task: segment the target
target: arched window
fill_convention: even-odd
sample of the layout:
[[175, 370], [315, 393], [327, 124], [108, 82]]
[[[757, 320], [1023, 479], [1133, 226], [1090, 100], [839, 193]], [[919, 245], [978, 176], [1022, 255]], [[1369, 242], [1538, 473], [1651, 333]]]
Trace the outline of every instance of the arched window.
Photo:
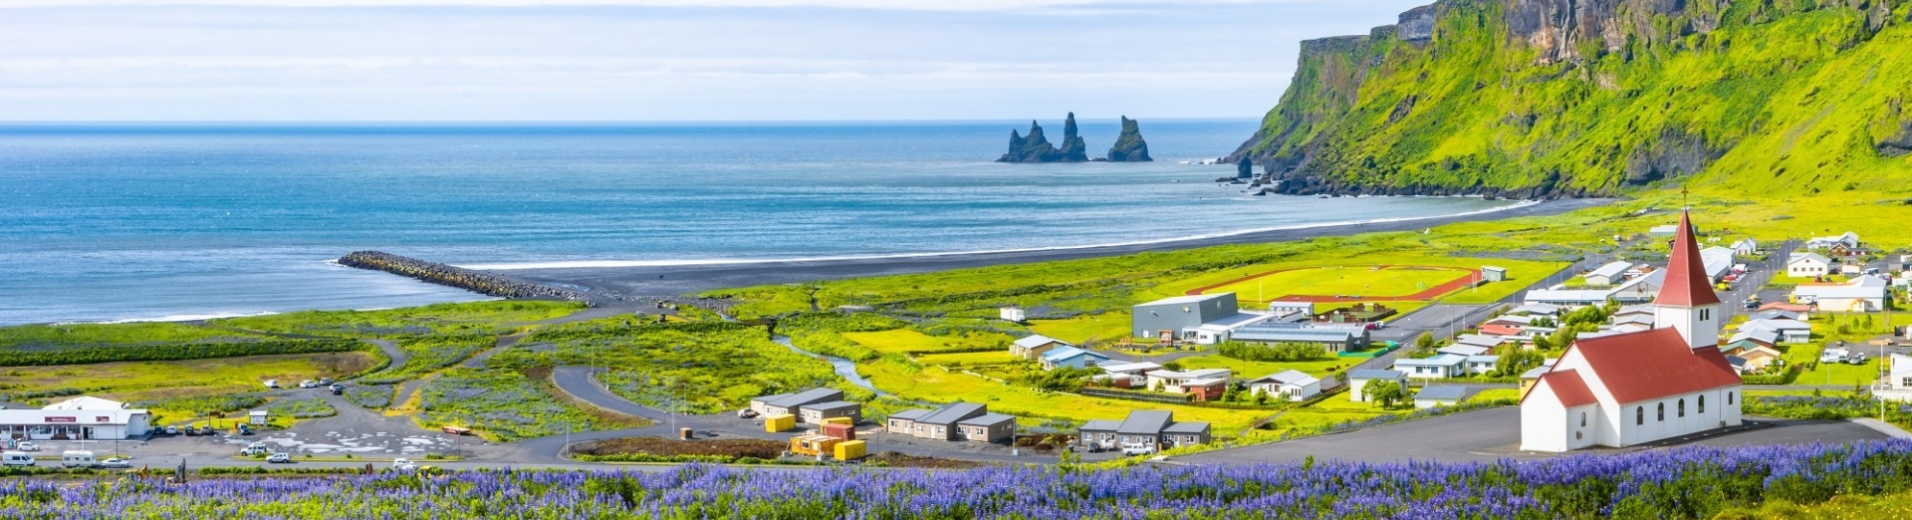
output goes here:
[[1665, 414], [1665, 407], [1663, 402], [1657, 405], [1657, 412], [1656, 421], [1664, 422]]
[[1644, 425], [1644, 407], [1642, 406], [1640, 407], [1636, 407], [1636, 425]]
[[1678, 401], [1677, 411], [1679, 415], [1677, 416], [1682, 418], [1685, 417], [1685, 401], [1683, 398]]
[[1701, 414], [1705, 413], [1705, 402], [1704, 395], [1697, 396], [1697, 413]]
[[1587, 424], [1587, 412], [1582, 412], [1580, 419], [1580, 426], [1584, 428]]
[[1734, 404], [1734, 392], [1729, 391], [1727, 395], [1727, 403], [1729, 406]]

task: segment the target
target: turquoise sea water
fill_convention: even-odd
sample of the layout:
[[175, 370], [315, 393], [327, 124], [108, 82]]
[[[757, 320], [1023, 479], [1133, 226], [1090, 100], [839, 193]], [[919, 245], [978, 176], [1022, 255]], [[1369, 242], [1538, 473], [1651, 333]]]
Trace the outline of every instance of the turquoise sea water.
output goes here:
[[[1503, 205], [1478, 199], [1253, 197], [1210, 181], [1234, 168], [1197, 163], [1229, 153], [1257, 124], [1254, 120], [1141, 122], [1156, 163], [996, 164], [1012, 128], [1025, 129], [1027, 122], [569, 125], [0, 125], [0, 324], [182, 318], [324, 308], [377, 308], [479, 298], [468, 293], [327, 263], [350, 250], [375, 249], [453, 264], [493, 268], [602, 263], [656, 263], [884, 255], [1062, 247], [1158, 240], [1276, 227], [1455, 213]], [[1083, 134], [1092, 152], [1105, 150], [1119, 131], [1116, 121], [1084, 120]], [[1059, 138], [1060, 122], [1044, 128]]]

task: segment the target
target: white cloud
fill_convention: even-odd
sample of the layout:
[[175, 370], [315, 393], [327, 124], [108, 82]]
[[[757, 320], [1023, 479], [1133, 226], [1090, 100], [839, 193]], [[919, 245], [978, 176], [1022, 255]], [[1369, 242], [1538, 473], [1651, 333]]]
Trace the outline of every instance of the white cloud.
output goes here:
[[976, 11], [1019, 10], [1070, 7], [1149, 4], [1168, 4], [1191, 7], [1207, 4], [1257, 4], [1331, 2], [1336, 0], [1176, 0], [1172, 2], [1161, 0], [0, 0], [0, 8], [165, 6], [290, 7], [407, 7], [430, 6], [503, 7], [601, 6], [739, 8], [776, 8], [799, 7], [851, 9], [943, 11]]

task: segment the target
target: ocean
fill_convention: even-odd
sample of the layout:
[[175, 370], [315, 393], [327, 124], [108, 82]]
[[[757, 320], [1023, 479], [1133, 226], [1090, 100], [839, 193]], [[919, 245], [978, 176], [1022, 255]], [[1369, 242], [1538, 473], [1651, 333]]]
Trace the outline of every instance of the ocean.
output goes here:
[[[1026, 130], [1027, 122], [606, 124], [50, 124], [0, 127], [0, 324], [85, 321], [175, 320], [313, 309], [380, 308], [485, 298], [474, 294], [329, 263], [350, 250], [372, 249], [470, 267], [501, 269], [564, 265], [662, 264], [1055, 248], [1152, 241], [1262, 229], [1481, 211], [1507, 204], [1471, 198], [1360, 198], [1256, 197], [1211, 181], [1235, 169], [1201, 162], [1225, 155], [1254, 131], [1256, 120], [1142, 120], [1153, 163], [997, 164], [1011, 129]], [[1082, 133], [1093, 155], [1106, 150], [1120, 130], [1116, 120], [1081, 120]], [[1058, 142], [1062, 124], [1054, 120], [1044, 130]]]

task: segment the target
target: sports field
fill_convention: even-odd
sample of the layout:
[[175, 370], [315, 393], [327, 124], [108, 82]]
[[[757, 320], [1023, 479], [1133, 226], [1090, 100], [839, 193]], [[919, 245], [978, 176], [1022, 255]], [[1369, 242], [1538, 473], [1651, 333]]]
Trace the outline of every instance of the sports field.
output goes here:
[[1307, 267], [1276, 270], [1190, 290], [1188, 294], [1235, 292], [1240, 302], [1264, 303], [1280, 299], [1306, 301], [1357, 301], [1418, 300], [1433, 299], [1463, 288], [1477, 276], [1473, 270], [1465, 268], [1404, 265], [1357, 265], [1351, 266]]

